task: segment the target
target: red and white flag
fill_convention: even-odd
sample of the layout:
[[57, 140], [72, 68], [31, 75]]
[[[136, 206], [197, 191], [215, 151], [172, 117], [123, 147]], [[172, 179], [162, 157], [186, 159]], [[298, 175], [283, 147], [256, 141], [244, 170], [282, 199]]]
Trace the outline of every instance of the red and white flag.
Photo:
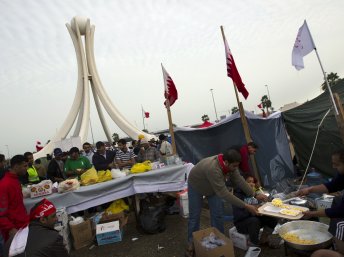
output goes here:
[[150, 113], [144, 110], [142, 104], [141, 106], [142, 110], [142, 114], [143, 118], [149, 118], [150, 117]]
[[145, 118], [149, 118], [150, 117], [150, 113], [148, 112], [144, 112]]
[[262, 103], [261, 103], [256, 106], [261, 109], [263, 108]]
[[309, 30], [306, 20], [305, 19], [304, 23], [299, 29], [294, 45], [292, 53], [292, 65], [298, 70], [300, 70], [304, 68], [304, 66], [303, 57], [310, 53], [312, 51], [316, 48]]
[[237, 88], [239, 92], [243, 95], [246, 100], [249, 94], [245, 87], [245, 86], [242, 81], [235, 64], [235, 62], [227, 42], [226, 38], [224, 38], [225, 50], [226, 57], [227, 71], [227, 75], [232, 78], [233, 82]]
[[[172, 106], [174, 103], [178, 98], [178, 93], [174, 83], [172, 79], [168, 73], [165, 69], [163, 65], [161, 63], [162, 69], [165, 89], [164, 92], [165, 99], [169, 101], [169, 106]], [[164, 103], [166, 107], [166, 100]]]

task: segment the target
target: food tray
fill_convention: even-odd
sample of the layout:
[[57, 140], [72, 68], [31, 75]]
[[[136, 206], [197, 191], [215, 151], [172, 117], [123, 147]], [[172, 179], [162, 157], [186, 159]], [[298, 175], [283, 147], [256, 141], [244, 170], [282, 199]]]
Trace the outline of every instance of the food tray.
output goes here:
[[276, 207], [274, 206], [270, 203], [265, 203], [265, 204], [259, 207], [258, 210], [258, 211], [260, 214], [274, 217], [287, 219], [292, 220], [298, 220], [302, 218], [304, 214], [302, 212], [307, 211], [309, 211], [309, 209], [305, 207], [303, 207], [292, 205], [284, 204], [284, 206], [288, 206], [292, 208], [296, 208], [302, 211], [299, 215], [293, 216], [282, 214], [279, 212], [283, 209], [286, 209], [282, 207]]

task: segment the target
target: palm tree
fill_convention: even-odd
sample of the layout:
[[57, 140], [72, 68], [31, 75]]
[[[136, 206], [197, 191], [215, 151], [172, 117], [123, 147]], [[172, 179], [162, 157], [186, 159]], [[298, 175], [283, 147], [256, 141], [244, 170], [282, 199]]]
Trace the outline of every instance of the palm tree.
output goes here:
[[204, 114], [201, 118], [203, 122], [208, 121], [209, 121], [209, 116], [206, 114]]
[[264, 109], [265, 107], [267, 111], [267, 114], [269, 114], [269, 108], [271, 108], [271, 102], [267, 95], [265, 95], [261, 98], [261, 102]]
[[114, 142], [118, 142], [119, 140], [119, 135], [117, 133], [113, 133], [112, 138]]
[[238, 107], [234, 106], [236, 107], [232, 107], [231, 112], [231, 114], [233, 114], [239, 111]]
[[[337, 74], [338, 73], [334, 73], [332, 72], [327, 75], [327, 79], [329, 83], [330, 88], [331, 87], [338, 83], [341, 80]], [[321, 86], [321, 88], [323, 91], [327, 90], [327, 88], [326, 81], [324, 81]]]

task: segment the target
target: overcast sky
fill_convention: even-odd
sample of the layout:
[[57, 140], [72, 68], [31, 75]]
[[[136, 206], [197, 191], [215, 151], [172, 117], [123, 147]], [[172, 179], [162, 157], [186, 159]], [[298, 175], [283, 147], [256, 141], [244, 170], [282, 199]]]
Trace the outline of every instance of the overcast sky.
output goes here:
[[[44, 143], [53, 136], [64, 121], [71, 107], [75, 94], [77, 79], [77, 68], [74, 48], [65, 25], [76, 15], [87, 16], [95, 27], [95, 54], [98, 71], [104, 87], [116, 107], [133, 124], [142, 129], [141, 104], [152, 116], [145, 121], [148, 130], [153, 131], [167, 128], [168, 124], [163, 94], [163, 81], [160, 63], [162, 62], [174, 81], [178, 90], [179, 98], [172, 108], [173, 122], [179, 126], [200, 123], [202, 114], [208, 114], [211, 120], [216, 120], [210, 91], [212, 87], [219, 116], [226, 115], [236, 103], [232, 82], [226, 75], [225, 57], [220, 25], [224, 26], [226, 36], [240, 74], [250, 94], [247, 100], [243, 100], [245, 109], [259, 111], [257, 107], [262, 96], [267, 93], [267, 84], [274, 109], [295, 101], [301, 103], [318, 95], [323, 77], [314, 51], [305, 58], [305, 69], [298, 71], [291, 65], [291, 53], [298, 29], [306, 18], [326, 72], [337, 72], [340, 77], [344, 77], [344, 0], [290, 0], [286, 1], [266, 0], [197, 0], [115, 0], [111, 1], [85, 0], [0, 0], [0, 6], [0, 46], [1, 116], [0, 151], [7, 156], [7, 144], [11, 155], [35, 150], [35, 141], [39, 140]], [[95, 141], [106, 140], [91, 97], [91, 119]], [[110, 131], [125, 135], [106, 114]], [[88, 139], [92, 143], [91, 132]]]

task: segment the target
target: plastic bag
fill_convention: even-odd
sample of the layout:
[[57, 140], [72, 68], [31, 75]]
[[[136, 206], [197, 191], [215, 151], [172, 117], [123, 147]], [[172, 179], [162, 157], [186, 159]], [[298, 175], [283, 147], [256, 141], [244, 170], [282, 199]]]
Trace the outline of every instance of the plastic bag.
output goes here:
[[104, 182], [107, 181], [112, 180], [112, 176], [110, 170], [105, 170], [107, 171], [102, 170], [100, 171], [98, 171], [98, 183]]
[[98, 175], [96, 170], [94, 169], [96, 168], [92, 168], [84, 172], [80, 177], [81, 181], [81, 185], [85, 186], [88, 185], [94, 184], [98, 182]]
[[125, 210], [129, 210], [129, 206], [125, 203], [123, 199], [119, 199], [111, 203], [111, 204], [105, 211], [107, 215], [116, 214], [117, 214]]
[[148, 171], [152, 169], [152, 166], [150, 161], [146, 161], [142, 163], [136, 163], [136, 164], [132, 166], [131, 171], [133, 173], [140, 173]]
[[126, 173], [118, 169], [112, 169], [111, 172], [112, 178], [114, 179], [126, 176]]
[[80, 186], [80, 184], [78, 180], [76, 179], [68, 179], [64, 181], [60, 183], [59, 182], [58, 188], [58, 192], [61, 193], [62, 193], [75, 190], [79, 188]]

